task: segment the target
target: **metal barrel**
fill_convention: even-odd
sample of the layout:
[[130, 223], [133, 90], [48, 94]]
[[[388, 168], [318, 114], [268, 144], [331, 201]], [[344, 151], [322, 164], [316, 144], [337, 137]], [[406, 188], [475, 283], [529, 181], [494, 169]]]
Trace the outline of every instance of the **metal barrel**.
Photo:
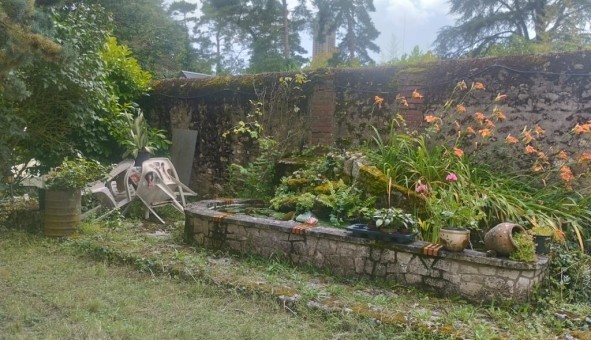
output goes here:
[[81, 221], [81, 194], [80, 190], [67, 190], [63, 191], [55, 190], [47, 190], [45, 194], [44, 229], [44, 235], [47, 237], [62, 237], [72, 235], [78, 228]]

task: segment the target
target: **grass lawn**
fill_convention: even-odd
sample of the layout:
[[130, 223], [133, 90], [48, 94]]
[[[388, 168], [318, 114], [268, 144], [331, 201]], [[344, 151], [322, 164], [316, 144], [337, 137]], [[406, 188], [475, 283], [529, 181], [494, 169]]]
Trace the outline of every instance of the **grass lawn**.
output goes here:
[[387, 335], [372, 329], [371, 323], [353, 323], [351, 319], [315, 317], [311, 314], [306, 317], [298, 317], [286, 312], [273, 300], [260, 296], [249, 296], [233, 291], [205, 284], [201, 281], [191, 281], [139, 272], [128, 266], [115, 266], [74, 255], [57, 242], [21, 233], [0, 232], [0, 339], [86, 338], [91, 339], [115, 338], [120, 339], [284, 339], [357, 337], [361, 338], [368, 334]]
[[45, 239], [39, 235], [0, 229], [0, 338], [88, 338], [165, 339], [176, 338], [207, 339], [389, 339], [551, 339], [558, 338], [591, 339], [590, 325], [591, 304], [587, 302], [567, 305], [558, 302], [543, 307], [527, 303], [513, 304], [503, 300], [491, 305], [475, 305], [457, 298], [443, 298], [389, 281], [337, 277], [318, 269], [294, 266], [280, 259], [240, 256], [185, 245], [182, 240], [183, 219], [163, 225], [115, 217], [107, 222], [83, 224], [80, 234], [65, 241]]

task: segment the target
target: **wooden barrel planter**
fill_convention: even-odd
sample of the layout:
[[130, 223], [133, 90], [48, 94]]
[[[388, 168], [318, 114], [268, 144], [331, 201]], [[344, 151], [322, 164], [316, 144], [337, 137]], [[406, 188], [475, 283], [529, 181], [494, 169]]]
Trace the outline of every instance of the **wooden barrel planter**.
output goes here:
[[62, 237], [72, 235], [78, 228], [81, 221], [81, 192], [78, 188], [71, 190], [47, 190], [45, 194], [44, 229], [44, 235], [48, 237]]

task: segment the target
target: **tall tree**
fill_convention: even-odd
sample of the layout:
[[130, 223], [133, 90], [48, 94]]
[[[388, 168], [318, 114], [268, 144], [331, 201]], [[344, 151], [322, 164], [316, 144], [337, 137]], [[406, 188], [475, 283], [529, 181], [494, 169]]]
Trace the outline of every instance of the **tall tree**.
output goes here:
[[231, 16], [235, 16], [239, 9], [240, 4], [238, 0], [234, 0], [223, 2], [212, 0], [205, 0], [201, 9], [202, 14], [194, 28], [196, 42], [199, 46], [198, 52], [205, 58], [208, 58], [213, 61], [215, 74], [220, 75], [234, 73], [241, 73], [245, 67], [242, 54], [247, 47], [246, 41], [248, 37], [235, 22], [226, 18]]
[[168, 11], [169, 14], [177, 15], [181, 15], [183, 17], [182, 21], [186, 28], [187, 35], [190, 30], [189, 22], [193, 22], [196, 20], [188, 15], [194, 14], [197, 9], [197, 4], [193, 4], [186, 1], [175, 1], [169, 6]]
[[[236, 35], [243, 39], [239, 44], [248, 48], [250, 55], [248, 71], [253, 72], [278, 71], [298, 67], [306, 60], [301, 55], [306, 52], [300, 45], [299, 31], [303, 28], [305, 21], [295, 17], [302, 11], [292, 10], [288, 17], [289, 24], [285, 25], [285, 8], [280, 0], [227, 0], [221, 1], [209, 0], [203, 8], [212, 8], [211, 12], [204, 10], [204, 15], [209, 16], [210, 22], [217, 22], [217, 30], [232, 28]], [[284, 37], [287, 28], [287, 39]], [[288, 52], [289, 57], [285, 58]]]
[[551, 45], [555, 48], [565, 48], [579, 46], [584, 43], [590, 43], [590, 33], [587, 26], [591, 19], [591, 1], [587, 0], [473, 0], [469, 1], [457, 0], [448, 0], [451, 6], [450, 14], [459, 16], [455, 26], [446, 26], [440, 30], [435, 43], [435, 49], [438, 54], [444, 57], [457, 57], [467, 55], [474, 56], [486, 54], [490, 49], [496, 46], [509, 44], [513, 41], [527, 41], [542, 44]]
[[27, 137], [26, 122], [17, 110], [12, 107], [12, 103], [23, 100], [32, 94], [22, 76], [22, 68], [30, 65], [40, 60], [45, 60], [49, 62], [58, 62], [62, 55], [62, 47], [51, 38], [54, 29], [46, 7], [57, 5], [59, 1], [43, 0], [43, 6], [35, 6], [34, 0], [13, 0], [9, 1], [0, 1], [0, 125], [2, 129], [0, 136], [0, 176], [3, 176], [10, 166], [16, 164], [21, 161], [17, 156], [14, 149]]
[[377, 53], [381, 50], [373, 41], [378, 37], [380, 33], [375, 27], [368, 12], [374, 12], [375, 8], [372, 0], [313, 0], [314, 4], [318, 10], [317, 21], [317, 32], [316, 36], [321, 39], [325, 36], [327, 32], [337, 32], [337, 37], [340, 41], [338, 45], [339, 50], [334, 59], [339, 63], [354, 63], [359, 62], [363, 64], [374, 64], [375, 62], [369, 55], [369, 50]]
[[[187, 63], [187, 58], [192, 58], [194, 54], [186, 40], [187, 32], [185, 26], [175, 21], [167, 12], [163, 4], [163, 0], [135, 0], [131, 1], [113, 0], [85, 0], [86, 3], [98, 4], [105, 8], [113, 17], [114, 25], [113, 33], [120, 43], [130, 47], [143, 68], [154, 74], [155, 78], [176, 77], [181, 69], [192, 68]], [[80, 0], [68, 0], [72, 3]], [[200, 64], [196, 60], [194, 64]]]

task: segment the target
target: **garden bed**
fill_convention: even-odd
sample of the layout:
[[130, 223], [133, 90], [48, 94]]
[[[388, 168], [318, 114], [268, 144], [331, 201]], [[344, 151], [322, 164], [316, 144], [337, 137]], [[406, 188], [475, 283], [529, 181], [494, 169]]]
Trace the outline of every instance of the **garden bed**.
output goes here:
[[524, 299], [544, 277], [548, 264], [548, 258], [539, 255], [535, 264], [512, 261], [506, 258], [487, 257], [486, 253], [470, 250], [459, 253], [446, 252], [436, 245], [421, 241], [405, 244], [398, 244], [354, 237], [347, 230], [303, 224], [293, 221], [281, 221], [268, 218], [228, 213], [219, 210], [236, 205], [248, 205], [255, 202], [251, 200], [205, 200], [188, 205], [186, 209], [185, 240], [211, 248], [265, 256], [281, 256], [299, 264], [311, 264], [317, 267], [328, 269], [338, 275], [392, 279], [402, 284], [415, 286], [438, 292], [446, 296], [459, 295], [474, 301], [487, 301], [498, 298]]

